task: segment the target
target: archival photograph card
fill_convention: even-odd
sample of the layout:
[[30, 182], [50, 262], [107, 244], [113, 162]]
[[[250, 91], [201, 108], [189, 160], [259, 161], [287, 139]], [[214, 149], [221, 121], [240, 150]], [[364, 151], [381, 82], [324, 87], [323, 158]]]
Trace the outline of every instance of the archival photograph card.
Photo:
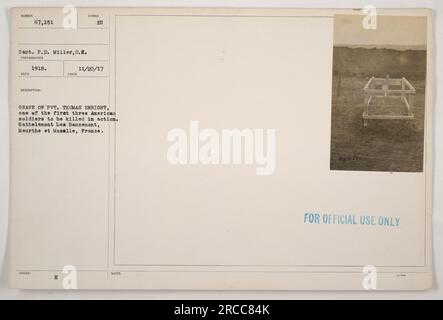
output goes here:
[[57, 8], [11, 8], [10, 95], [11, 173], [10, 231], [8, 252], [10, 287], [22, 289], [179, 289], [202, 290], [424, 290], [432, 287], [432, 75], [433, 71], [432, 18], [430, 10], [374, 10], [179, 8], [102, 8], [69, 6]]

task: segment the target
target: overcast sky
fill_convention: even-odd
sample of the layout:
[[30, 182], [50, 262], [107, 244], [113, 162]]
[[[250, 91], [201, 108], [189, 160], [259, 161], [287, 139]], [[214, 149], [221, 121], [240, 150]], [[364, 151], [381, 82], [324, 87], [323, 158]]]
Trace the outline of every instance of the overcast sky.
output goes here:
[[377, 16], [377, 29], [365, 30], [362, 23], [364, 15], [336, 15], [334, 21], [334, 45], [340, 46], [363, 47], [391, 48], [406, 49], [426, 49], [427, 19], [426, 17]]

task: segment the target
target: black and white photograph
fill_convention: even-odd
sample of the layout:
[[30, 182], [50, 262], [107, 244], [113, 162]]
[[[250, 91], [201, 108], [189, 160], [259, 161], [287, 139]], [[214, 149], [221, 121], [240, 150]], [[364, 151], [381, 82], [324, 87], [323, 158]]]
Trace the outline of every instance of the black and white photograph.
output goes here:
[[372, 19], [362, 15], [335, 15], [334, 22], [333, 74], [331, 129], [330, 170], [341, 170], [399, 172], [423, 172], [424, 141], [427, 44], [427, 18], [410, 16], [379, 16]]

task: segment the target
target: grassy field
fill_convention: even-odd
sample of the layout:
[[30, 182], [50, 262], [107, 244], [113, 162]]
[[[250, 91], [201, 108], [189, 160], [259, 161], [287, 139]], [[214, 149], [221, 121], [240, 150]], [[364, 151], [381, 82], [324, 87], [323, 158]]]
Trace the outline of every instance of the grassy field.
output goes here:
[[[412, 58], [404, 57], [404, 53], [394, 50], [386, 50], [392, 57], [392, 62], [386, 60], [386, 56], [381, 55], [378, 49], [358, 49], [358, 57], [353, 55], [352, 65], [345, 65], [342, 60], [338, 68], [336, 68], [336, 61], [338, 54], [343, 59], [343, 54], [335, 49], [334, 54], [331, 148], [330, 166], [331, 170], [391, 171], [419, 172], [423, 170], [423, 148], [425, 92], [425, 81], [423, 65], [417, 66], [417, 62]], [[417, 90], [415, 99], [414, 120], [369, 120], [368, 126], [364, 128], [362, 119], [363, 107], [363, 88], [371, 76], [383, 77], [390, 73], [391, 78], [405, 76]], [[381, 98], [371, 103], [371, 114], [406, 114], [406, 108], [399, 99]], [[373, 72], [366, 70], [378, 64], [374, 60], [383, 59], [384, 66], [383, 71], [374, 67]], [[372, 59], [361, 50], [370, 50], [376, 53]], [[399, 65], [402, 70], [398, 69], [397, 59], [402, 59], [407, 62]], [[408, 67], [408, 59], [413, 61], [415, 65]], [[346, 48], [346, 55], [352, 56], [348, 50], [355, 50]], [[370, 65], [365, 67], [365, 63]], [[357, 66], [353, 68], [353, 64]]]

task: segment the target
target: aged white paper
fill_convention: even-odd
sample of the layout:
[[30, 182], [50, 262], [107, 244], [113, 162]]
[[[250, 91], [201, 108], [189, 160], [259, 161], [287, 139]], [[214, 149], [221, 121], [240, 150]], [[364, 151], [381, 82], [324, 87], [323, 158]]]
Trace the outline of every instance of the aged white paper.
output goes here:
[[431, 206], [432, 192], [432, 22], [429, 10], [378, 10], [376, 14], [352, 10], [238, 9], [80, 8], [15, 8], [11, 10], [11, 218], [9, 250], [11, 287], [27, 289], [216, 289], [266, 290], [422, 290], [432, 286]]

